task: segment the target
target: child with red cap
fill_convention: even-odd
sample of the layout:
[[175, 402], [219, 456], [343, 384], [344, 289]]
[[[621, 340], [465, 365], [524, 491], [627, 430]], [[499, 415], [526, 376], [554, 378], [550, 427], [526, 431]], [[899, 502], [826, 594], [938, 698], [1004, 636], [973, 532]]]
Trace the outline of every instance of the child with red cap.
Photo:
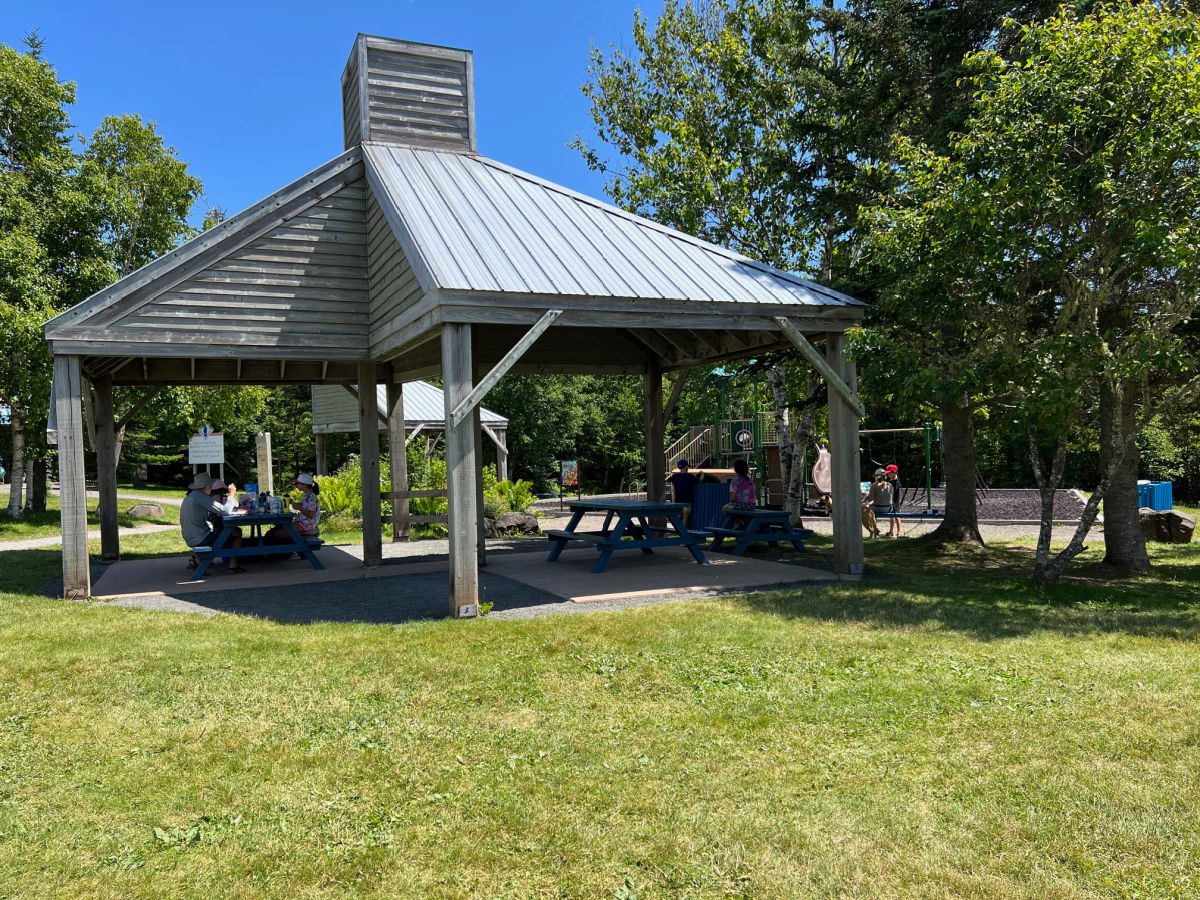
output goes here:
[[885, 476], [892, 488], [892, 514], [889, 518], [889, 538], [898, 538], [901, 532], [900, 521], [897, 515], [900, 511], [902, 487], [898, 473], [898, 466], [893, 463], [885, 467]]

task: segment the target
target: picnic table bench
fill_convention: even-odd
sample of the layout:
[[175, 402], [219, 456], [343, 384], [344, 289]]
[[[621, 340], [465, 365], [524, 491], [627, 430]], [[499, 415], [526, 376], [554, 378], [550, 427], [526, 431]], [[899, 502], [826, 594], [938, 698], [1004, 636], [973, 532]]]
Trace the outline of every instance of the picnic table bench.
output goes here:
[[[639, 549], [645, 555], [653, 554], [653, 548], [680, 546], [686, 547], [698, 564], [705, 565], [707, 561], [699, 545], [708, 537], [706, 532], [690, 531], [682, 525], [681, 517], [685, 504], [629, 500], [578, 500], [568, 503], [573, 514], [566, 528], [546, 531], [546, 535], [553, 545], [546, 562], [555, 562], [570, 541], [580, 541], [593, 544], [600, 554], [591, 572], [602, 573], [615, 551]], [[606, 516], [600, 532], [582, 532], [577, 529], [584, 515], [591, 512], [604, 512]], [[651, 524], [651, 518], [666, 520], [666, 525]]]
[[[806, 539], [812, 536], [813, 532], [807, 529], [796, 529], [792, 526], [788, 511], [760, 508], [751, 508], [727, 513], [722, 526], [706, 529], [713, 535], [713, 541], [708, 550], [718, 551], [726, 538], [734, 541], [733, 555], [743, 555], [750, 543], [757, 542], [776, 543], [789, 541], [798, 552], [804, 552]], [[737, 528], [735, 519], [747, 519], [745, 528]]]
[[[197, 547], [192, 549], [199, 562], [189, 580], [198, 580], [204, 576], [214, 559], [221, 557], [237, 558], [297, 553], [303, 556], [316, 571], [325, 568], [314, 552], [324, 544], [318, 539], [308, 540], [294, 529], [294, 513], [249, 513], [222, 516], [223, 526], [212, 546]], [[264, 526], [269, 528], [277, 525], [281, 526], [290, 539], [290, 543], [278, 544], [263, 544], [262, 539]], [[235, 529], [243, 526], [249, 527], [250, 534], [244, 538], [240, 548], [226, 547]]]

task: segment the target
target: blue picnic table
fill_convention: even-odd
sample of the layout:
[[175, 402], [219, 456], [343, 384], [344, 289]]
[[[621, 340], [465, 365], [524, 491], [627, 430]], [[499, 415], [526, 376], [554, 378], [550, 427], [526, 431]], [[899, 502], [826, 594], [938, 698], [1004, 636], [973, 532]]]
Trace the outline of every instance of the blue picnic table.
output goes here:
[[[681, 516], [686, 504], [648, 501], [592, 499], [569, 502], [572, 516], [566, 528], [545, 532], [553, 545], [547, 558], [548, 563], [557, 560], [569, 541], [591, 542], [601, 554], [591, 572], [602, 573], [615, 551], [637, 549], [649, 556], [654, 548], [682, 546], [687, 548], [698, 564], [705, 565], [707, 561], [699, 544], [708, 537], [705, 532], [689, 531], [682, 523]], [[585, 514], [599, 512], [607, 514], [600, 532], [582, 532], [577, 529]], [[652, 519], [665, 520], [666, 525], [652, 524]]]
[[[757, 541], [770, 543], [789, 542], [799, 553], [805, 550], [804, 541], [813, 535], [809, 529], [794, 529], [787, 511], [755, 507], [744, 509], [733, 509], [725, 513], [725, 519], [721, 526], [707, 528], [713, 537], [713, 542], [708, 549], [712, 551], [719, 550], [724, 540], [731, 539], [734, 543], [732, 555], [743, 555], [750, 544]], [[745, 520], [745, 527], [737, 527], [737, 519]]]
[[[203, 577], [216, 557], [230, 557], [237, 558], [283, 554], [300, 553], [315, 570], [324, 570], [324, 566], [316, 556], [315, 549], [321, 545], [321, 541], [308, 541], [296, 531], [294, 524], [295, 514], [289, 513], [255, 513], [223, 515], [221, 531], [211, 547], [194, 548], [194, 552], [200, 561], [190, 580], [197, 580]], [[264, 527], [268, 530], [276, 525], [281, 526], [290, 539], [290, 543], [265, 545], [262, 540]], [[243, 534], [243, 545], [239, 548], [225, 547], [237, 527], [248, 528], [250, 534]]]

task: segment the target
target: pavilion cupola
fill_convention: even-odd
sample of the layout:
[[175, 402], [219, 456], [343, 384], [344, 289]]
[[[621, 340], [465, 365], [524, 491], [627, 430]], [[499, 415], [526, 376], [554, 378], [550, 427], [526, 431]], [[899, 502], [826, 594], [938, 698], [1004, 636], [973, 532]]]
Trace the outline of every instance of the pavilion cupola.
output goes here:
[[345, 144], [348, 150], [364, 141], [467, 153], [476, 152], [472, 53], [468, 51], [358, 34], [342, 77], [343, 112]]

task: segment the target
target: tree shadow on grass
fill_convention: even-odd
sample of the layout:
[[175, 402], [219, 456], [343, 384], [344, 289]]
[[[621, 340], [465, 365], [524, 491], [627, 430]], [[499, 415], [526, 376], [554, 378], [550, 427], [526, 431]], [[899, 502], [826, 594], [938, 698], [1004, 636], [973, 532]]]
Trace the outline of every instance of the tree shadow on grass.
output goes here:
[[1200, 638], [1200, 548], [1156, 549], [1156, 564], [1149, 576], [1125, 576], [1096, 561], [1085, 561], [1053, 589], [1039, 590], [1028, 581], [1031, 551], [1017, 547], [930, 552], [919, 548], [894, 547], [868, 557], [868, 576], [861, 583], [811, 587], [799, 592], [758, 593], [739, 601], [761, 613], [819, 621], [868, 623], [883, 628], [919, 628], [956, 631], [978, 640], [998, 640], [1043, 632], [1080, 636], [1112, 633], [1185, 640]]

